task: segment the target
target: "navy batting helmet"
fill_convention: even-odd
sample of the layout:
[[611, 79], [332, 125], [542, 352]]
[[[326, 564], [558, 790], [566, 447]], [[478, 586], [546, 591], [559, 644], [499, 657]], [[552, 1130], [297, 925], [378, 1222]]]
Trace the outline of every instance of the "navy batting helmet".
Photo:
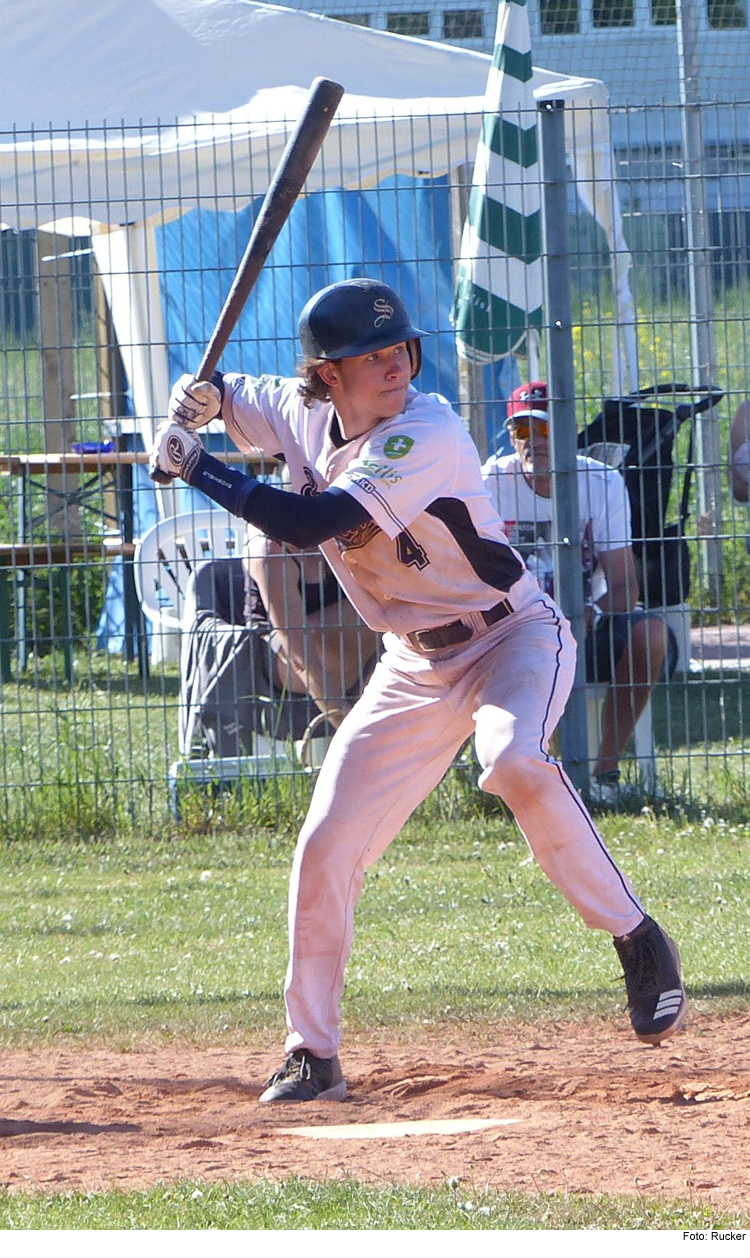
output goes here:
[[299, 320], [299, 335], [303, 353], [309, 358], [337, 359], [355, 357], [402, 342], [408, 343], [412, 364], [412, 379], [421, 367], [420, 337], [427, 334], [413, 326], [402, 300], [394, 290], [382, 282], [365, 278], [356, 278], [329, 285], [312, 296], [304, 307]]

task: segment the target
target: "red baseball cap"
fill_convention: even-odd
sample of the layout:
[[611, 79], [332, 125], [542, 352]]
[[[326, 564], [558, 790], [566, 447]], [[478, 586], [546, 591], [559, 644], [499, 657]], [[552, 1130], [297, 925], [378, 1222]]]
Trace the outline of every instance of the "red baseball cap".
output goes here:
[[549, 420], [548, 407], [547, 382], [541, 381], [534, 381], [527, 384], [522, 384], [513, 391], [506, 404], [506, 412], [505, 427], [509, 426], [515, 419], [526, 417]]

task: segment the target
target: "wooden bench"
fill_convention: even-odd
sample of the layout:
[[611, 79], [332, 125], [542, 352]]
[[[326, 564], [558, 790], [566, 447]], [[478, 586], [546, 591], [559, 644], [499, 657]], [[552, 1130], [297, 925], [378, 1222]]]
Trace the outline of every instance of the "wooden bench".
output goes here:
[[0, 568], [27, 568], [56, 567], [60, 565], [68, 565], [82, 558], [92, 561], [104, 561], [114, 556], [133, 556], [135, 551], [135, 542], [125, 542], [117, 537], [103, 539], [101, 544], [86, 541], [72, 542], [0, 543]]
[[[67, 680], [72, 681], [72, 638], [70, 621], [69, 568], [82, 560], [88, 564], [117, 556], [132, 560], [135, 550], [133, 523], [133, 467], [148, 464], [148, 452], [106, 448], [94, 452], [37, 453], [21, 454], [0, 453], [0, 474], [17, 478], [20, 499], [17, 513], [19, 541], [0, 543], [0, 680], [10, 681], [13, 638], [10, 632], [10, 608], [9, 569], [17, 571], [16, 628], [15, 640], [20, 667], [25, 668], [28, 655], [25, 593], [28, 573], [40, 568], [54, 568], [56, 581], [63, 587], [63, 648]], [[29, 519], [32, 487], [46, 489], [50, 497], [90, 511], [100, 512], [102, 482], [114, 490], [116, 507], [106, 515], [104, 525], [123, 533], [105, 537], [101, 545], [79, 540], [40, 542], [25, 540], [45, 525], [45, 518]], [[133, 581], [132, 565], [126, 565], [124, 580], [126, 659], [132, 659], [133, 638], [142, 675], [148, 673], [148, 653], [142, 619]], [[222, 461], [261, 475], [278, 468], [278, 459], [259, 455], [246, 455], [234, 450], [217, 452]], [[50, 478], [76, 478], [62, 490], [50, 486]]]

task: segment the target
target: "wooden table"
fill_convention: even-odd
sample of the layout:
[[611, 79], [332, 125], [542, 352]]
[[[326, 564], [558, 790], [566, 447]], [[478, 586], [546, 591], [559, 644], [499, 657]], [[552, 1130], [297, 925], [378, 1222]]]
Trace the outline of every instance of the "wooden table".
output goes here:
[[[66, 471], [82, 473], [99, 472], [103, 469], [148, 464], [150, 456], [146, 451], [102, 451], [94, 453], [28, 454], [12, 454], [0, 453], [0, 475], [12, 475], [50, 473]], [[254, 470], [260, 471], [267, 467], [277, 467], [278, 460], [259, 455], [254, 457], [233, 450], [217, 454], [222, 462], [245, 465]]]
[[[20, 668], [25, 670], [28, 660], [28, 636], [26, 597], [28, 574], [39, 568], [54, 568], [62, 591], [63, 619], [62, 646], [68, 683], [73, 680], [72, 627], [70, 620], [69, 576], [72, 565], [81, 562], [100, 562], [119, 555], [125, 559], [123, 592], [125, 608], [125, 658], [130, 661], [137, 658], [143, 675], [149, 670], [145, 630], [135, 588], [132, 563], [135, 547], [133, 505], [133, 467], [149, 463], [148, 452], [125, 450], [100, 450], [93, 452], [10, 454], [0, 453], [0, 475], [17, 476], [20, 490], [16, 515], [16, 541], [0, 543], [0, 680], [12, 680], [9, 571], [15, 572], [16, 596], [16, 649]], [[102, 523], [101, 496], [103, 482], [113, 490], [115, 507], [103, 517], [110, 530], [100, 542], [83, 538], [36, 541], [40, 526], [49, 520], [49, 511], [36, 518], [31, 515], [31, 489], [42, 488], [46, 494], [96, 513], [98, 523]], [[258, 473], [277, 466], [277, 460], [230, 451], [218, 454], [223, 462], [242, 465]], [[49, 483], [49, 477], [76, 476], [76, 485], [62, 491]]]

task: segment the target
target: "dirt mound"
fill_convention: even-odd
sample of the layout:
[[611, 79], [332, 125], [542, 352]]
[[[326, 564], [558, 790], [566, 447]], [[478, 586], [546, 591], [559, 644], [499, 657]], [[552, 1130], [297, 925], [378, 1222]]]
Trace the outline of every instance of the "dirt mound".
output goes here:
[[[720, 1206], [746, 1209], [750, 1194], [750, 1016], [716, 1019], [693, 1015], [685, 1030], [658, 1050], [639, 1045], [624, 1028], [603, 1024], [504, 1027], [495, 1047], [459, 1038], [424, 1039], [418, 1045], [390, 1044], [381, 1039], [347, 1044], [342, 1059], [351, 1094], [344, 1103], [273, 1107], [255, 1104], [264, 1080], [280, 1062], [277, 1049], [160, 1049], [124, 1052], [68, 1048], [5, 1052], [0, 1073], [0, 1182], [12, 1190], [143, 1188], [183, 1176], [208, 1180], [297, 1176], [328, 1178], [348, 1176], [367, 1182], [441, 1183], [448, 1177], [499, 1190], [602, 1192], [710, 1200]], [[380, 1131], [371, 1124], [397, 1124]]]

